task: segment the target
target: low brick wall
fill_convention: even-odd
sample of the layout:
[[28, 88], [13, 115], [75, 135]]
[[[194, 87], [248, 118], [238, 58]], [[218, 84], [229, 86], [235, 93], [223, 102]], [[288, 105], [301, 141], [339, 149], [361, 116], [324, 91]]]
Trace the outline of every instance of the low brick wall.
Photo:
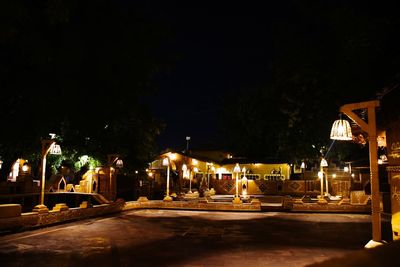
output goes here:
[[88, 208], [73, 208], [66, 210], [59, 211], [54, 210], [44, 213], [32, 212], [26, 213], [22, 213], [19, 217], [1, 218], [0, 221], [0, 231], [17, 231], [49, 225], [60, 223], [68, 221], [79, 220], [118, 212], [122, 212], [125, 202], [121, 201], [117, 201], [110, 204], [106, 204], [98, 205]]
[[297, 212], [295, 211], [302, 212], [334, 212], [347, 213], [345, 212], [352, 213], [370, 213], [371, 211], [371, 206], [369, 205], [354, 205], [348, 204], [340, 205], [336, 203], [321, 204], [315, 203], [304, 203], [300, 204], [296, 203], [293, 203], [293, 206], [291, 210], [292, 211]]
[[21, 216], [21, 212], [22, 208], [20, 204], [0, 204], [0, 218], [9, 218]]
[[[79, 208], [70, 208], [54, 210], [45, 213], [31, 212], [5, 218], [0, 218], [0, 232], [21, 231], [48, 225], [56, 224], [69, 221], [80, 220], [98, 216], [136, 209], [170, 209], [193, 210], [233, 211], [261, 211], [261, 203], [258, 199], [254, 199], [249, 203], [234, 204], [231, 202], [219, 202], [209, 201], [205, 199], [201, 199], [197, 201], [169, 201], [140, 199], [139, 201], [132, 201], [126, 202], [122, 200], [118, 200], [109, 204], [105, 204], [92, 206], [83, 205]], [[289, 198], [284, 198], [282, 208], [288, 210], [296, 212], [338, 212], [361, 213], [369, 213], [371, 209], [370, 205], [353, 205], [351, 204], [341, 205], [330, 203], [325, 205], [313, 203], [297, 203]]]
[[196, 210], [205, 210], [228, 211], [261, 211], [261, 204], [258, 200], [251, 203], [234, 204], [227, 202], [198, 201], [174, 201], [166, 202], [159, 200], [161, 201], [135, 201], [127, 202], [122, 210], [141, 209], [153, 208], [158, 209], [173, 209]]

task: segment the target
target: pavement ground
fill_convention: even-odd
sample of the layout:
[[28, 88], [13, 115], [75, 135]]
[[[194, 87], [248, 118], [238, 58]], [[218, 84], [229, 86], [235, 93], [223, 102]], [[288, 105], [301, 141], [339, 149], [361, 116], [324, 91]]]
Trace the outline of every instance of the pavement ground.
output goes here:
[[[18, 233], [0, 236], [0, 250], [1, 266], [11, 267], [16, 266], [86, 266], [224, 266], [319, 266], [322, 262], [324, 266], [384, 266], [382, 265], [354, 265], [361, 262], [374, 263], [370, 260], [365, 260], [367, 256], [375, 254], [363, 247], [371, 239], [371, 226], [370, 215], [359, 214], [259, 212], [235, 212], [159, 210], [133, 210], [108, 217], [96, 218]], [[356, 257], [360, 258], [357, 262], [351, 261]], [[381, 263], [384, 259], [377, 259], [376, 263]]]

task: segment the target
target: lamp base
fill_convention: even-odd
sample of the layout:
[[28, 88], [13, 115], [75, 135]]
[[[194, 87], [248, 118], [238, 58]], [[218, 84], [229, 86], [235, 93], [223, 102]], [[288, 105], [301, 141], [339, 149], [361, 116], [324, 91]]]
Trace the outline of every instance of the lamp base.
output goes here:
[[46, 205], [40, 204], [38, 205], [36, 205], [33, 209], [32, 211], [34, 212], [43, 213], [48, 213], [49, 211], [49, 210]]
[[324, 205], [329, 203], [327, 201], [326, 199], [322, 197], [318, 197], [317, 203], [320, 204]]
[[380, 242], [372, 240], [371, 240], [363, 247], [368, 249], [370, 248], [374, 248], [382, 245], [386, 243], [385, 241], [380, 241]]
[[164, 201], [169, 202], [173, 201], [172, 197], [169, 196], [165, 196], [163, 200]]
[[240, 197], [235, 197], [232, 202], [234, 203], [232, 204], [242, 204], [242, 201]]

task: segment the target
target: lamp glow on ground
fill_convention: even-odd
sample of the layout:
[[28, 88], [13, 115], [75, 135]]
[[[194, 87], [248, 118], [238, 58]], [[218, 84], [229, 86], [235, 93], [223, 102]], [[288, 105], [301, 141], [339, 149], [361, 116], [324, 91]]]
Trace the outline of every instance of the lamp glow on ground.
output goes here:
[[[371, 206], [372, 210], [371, 214], [372, 228], [372, 239], [364, 247], [369, 248], [382, 244], [381, 221], [380, 199], [378, 169], [378, 156], [377, 152], [378, 146], [377, 140], [376, 119], [375, 109], [380, 105], [378, 100], [370, 101], [357, 103], [347, 104], [340, 107], [340, 111], [346, 115], [357, 124], [359, 125], [362, 130], [368, 134], [369, 142], [370, 177], [371, 191]], [[342, 129], [340, 128], [341, 124], [335, 121], [331, 131], [331, 139], [337, 140], [352, 140], [351, 132], [346, 134], [346, 138], [344, 139], [344, 132], [348, 132], [343, 127], [350, 128], [349, 122], [342, 124]], [[367, 110], [368, 122], [365, 121], [353, 111], [361, 109]]]

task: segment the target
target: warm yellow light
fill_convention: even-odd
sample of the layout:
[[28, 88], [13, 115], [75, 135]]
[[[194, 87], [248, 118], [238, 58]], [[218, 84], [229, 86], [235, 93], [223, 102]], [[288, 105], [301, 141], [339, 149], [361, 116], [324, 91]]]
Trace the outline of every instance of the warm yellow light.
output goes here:
[[351, 140], [353, 139], [352, 136], [351, 128], [349, 122], [346, 120], [338, 119], [340, 120], [337, 120], [333, 123], [331, 131], [330, 138], [334, 140]]
[[150, 171], [148, 174], [149, 177], [152, 177], [153, 175], [152, 171], [151, 173]]
[[182, 166], [182, 171], [185, 171], [183, 172], [187, 171], [187, 166], [188, 165], [184, 164]]
[[222, 167], [218, 168], [217, 169], [217, 173], [226, 173], [227, 172], [226, 168]]
[[322, 167], [328, 167], [328, 163], [327, 163], [326, 159], [322, 158], [320, 165]]
[[344, 172], [349, 172], [349, 168], [347, 166], [345, 167], [344, 168]]
[[196, 159], [192, 159], [192, 165], [198, 165], [198, 161]]
[[27, 172], [29, 168], [28, 165], [24, 164], [22, 167], [22, 171], [25, 172]]
[[318, 178], [321, 179], [323, 178], [323, 172], [319, 171], [318, 174]]
[[336, 178], [336, 174], [332, 174], [332, 177], [335, 178]]
[[305, 167], [305, 162], [302, 162], [300, 167], [301, 169], [305, 169], [306, 165]]
[[169, 165], [169, 161], [168, 157], [166, 158], [164, 158], [162, 162], [163, 167], [164, 166], [168, 166]]
[[197, 167], [194, 167], [193, 170], [194, 172], [198, 172], [199, 171]]
[[240, 168], [239, 164], [237, 162], [233, 170], [233, 172], [238, 173], [239, 173], [241, 169]]
[[175, 153], [171, 153], [167, 156], [172, 160], [176, 160], [177, 158], [177, 154]]

